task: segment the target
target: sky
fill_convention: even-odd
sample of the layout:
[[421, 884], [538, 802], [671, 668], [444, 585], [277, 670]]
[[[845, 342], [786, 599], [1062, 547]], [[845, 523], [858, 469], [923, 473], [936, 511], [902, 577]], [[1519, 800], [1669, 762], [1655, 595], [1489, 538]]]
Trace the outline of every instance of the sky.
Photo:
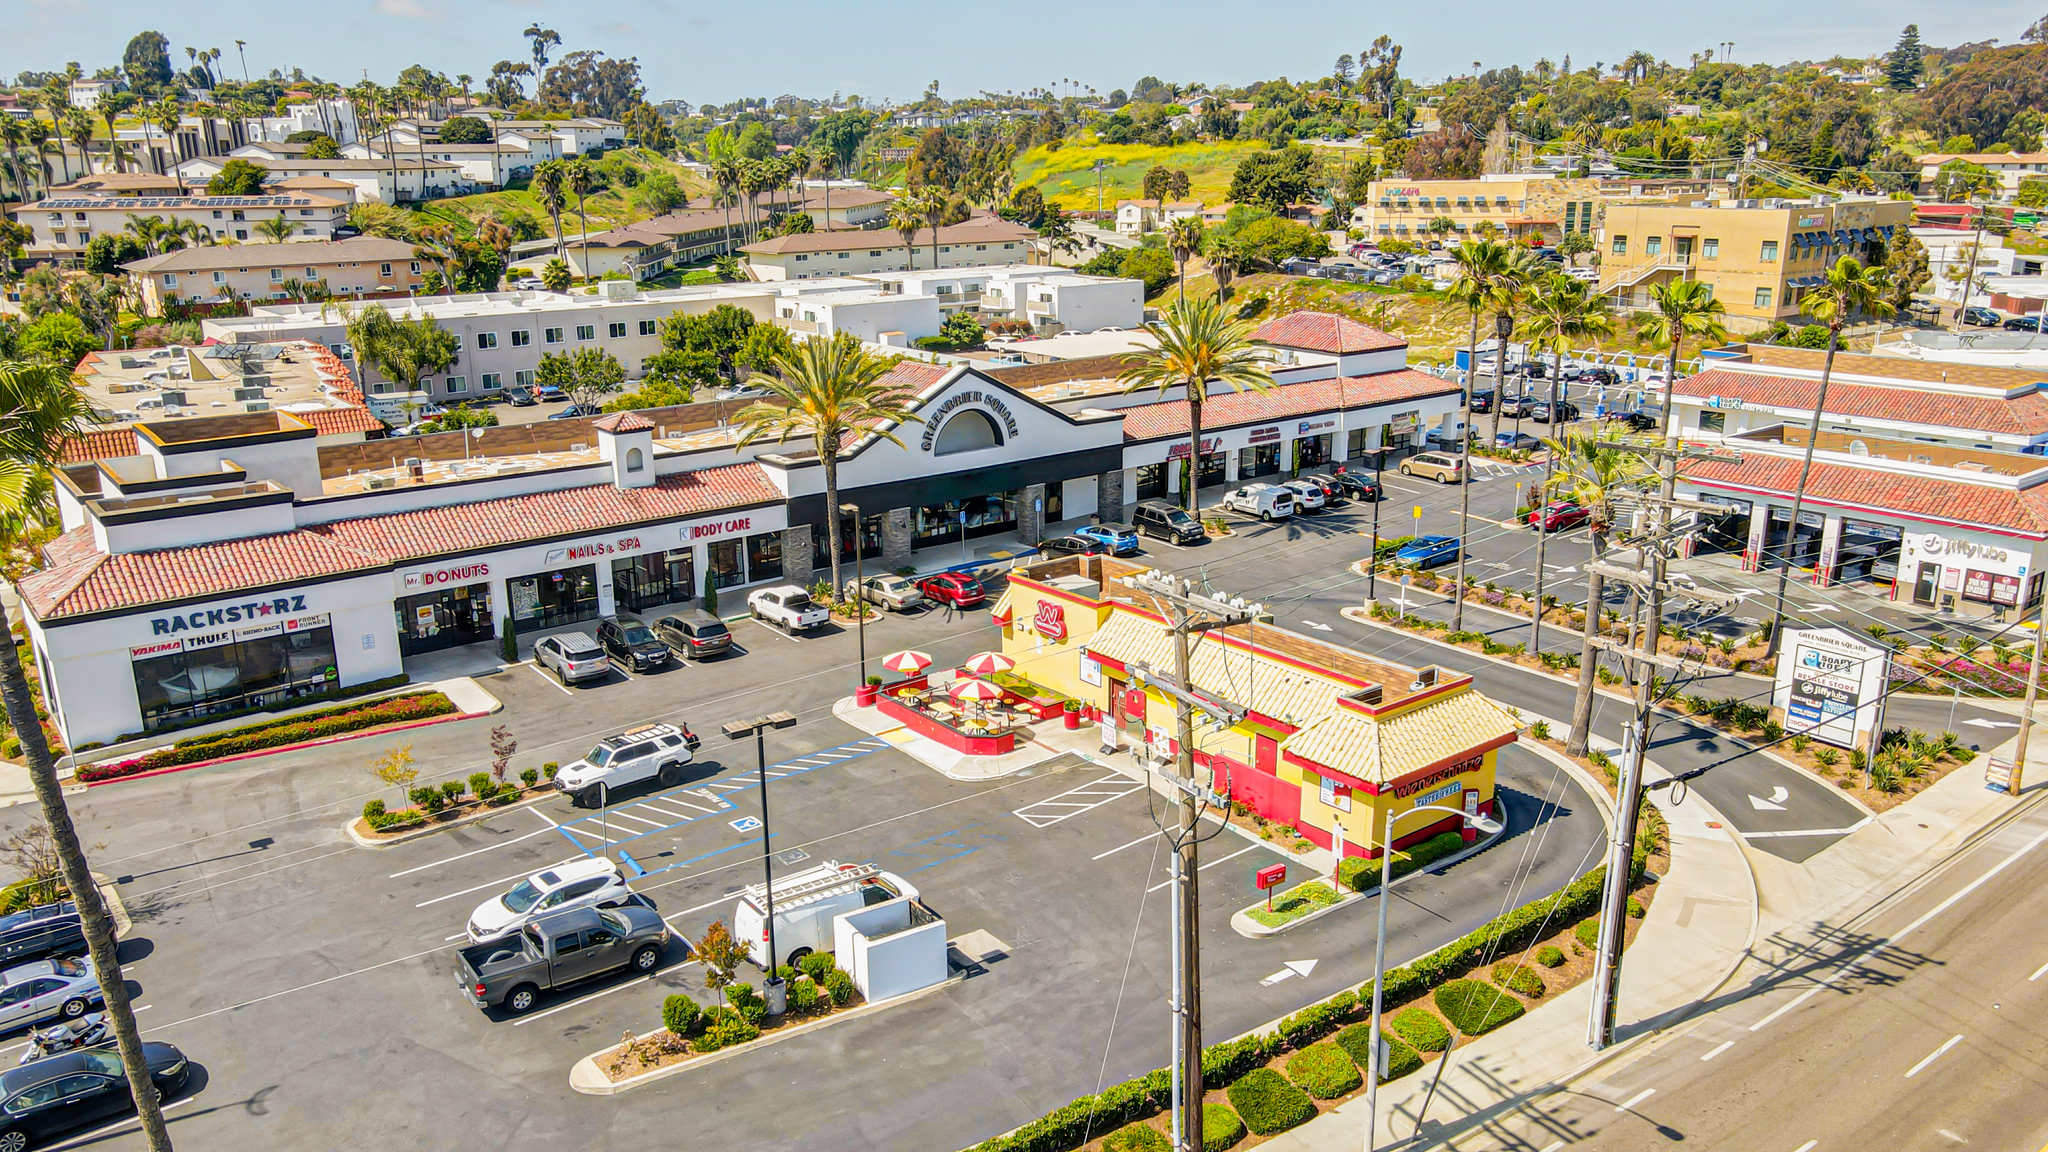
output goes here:
[[79, 61], [87, 72], [117, 63], [130, 35], [151, 28], [170, 38], [174, 65], [187, 67], [186, 46], [223, 49], [223, 74], [241, 73], [233, 40], [244, 38], [250, 74], [294, 67], [344, 85], [369, 77], [387, 84], [410, 63], [483, 80], [494, 61], [531, 58], [520, 31], [536, 20], [564, 38], [557, 53], [585, 49], [638, 58], [650, 99], [721, 103], [744, 97], [860, 95], [870, 102], [916, 100], [932, 79], [949, 98], [1075, 82], [1106, 94], [1149, 74], [1173, 82], [1241, 84], [1260, 79], [1327, 75], [1339, 53], [1359, 54], [1381, 32], [1404, 46], [1403, 74], [1424, 81], [1467, 72], [1475, 60], [1489, 67], [1571, 56], [1574, 67], [1615, 62], [1637, 48], [1682, 66], [1695, 53], [1732, 39], [1737, 63], [1884, 53], [1907, 23], [1919, 22], [1924, 43], [1946, 45], [1993, 38], [2011, 44], [2048, 4], [1953, 0], [1930, 6], [1916, 0], [1728, 0], [1680, 4], [1665, 0], [1451, 0], [1426, 3], [1365, 4], [1352, 0], [1295, 0], [1286, 4], [1185, 0], [1030, 9], [1018, 4], [780, 0], [741, 4], [680, 0], [348, 0], [306, 5], [220, 0], [4, 0], [9, 28], [0, 42], [0, 77]]

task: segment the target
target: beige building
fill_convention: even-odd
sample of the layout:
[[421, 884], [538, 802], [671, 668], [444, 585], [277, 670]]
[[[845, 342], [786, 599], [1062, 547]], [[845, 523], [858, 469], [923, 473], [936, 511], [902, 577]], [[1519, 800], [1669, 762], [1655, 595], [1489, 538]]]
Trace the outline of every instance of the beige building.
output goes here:
[[1370, 239], [1426, 239], [1431, 221], [1444, 217], [1452, 223], [1447, 239], [1458, 239], [1475, 232], [1483, 221], [1492, 224], [1504, 238], [1519, 239], [1538, 237], [1553, 242], [1567, 231], [1592, 235], [1599, 227], [1603, 201], [1600, 180], [1527, 175], [1503, 175], [1471, 180], [1381, 180], [1370, 183], [1367, 201], [1353, 209], [1352, 223]]
[[1916, 162], [1920, 165], [1922, 184], [1932, 184], [1943, 165], [1957, 160], [1988, 169], [1995, 178], [1999, 197], [2008, 198], [2016, 195], [2023, 180], [2029, 178], [2048, 178], [2048, 152], [2008, 153], [1930, 153], [1918, 157]]
[[826, 231], [781, 236], [749, 244], [739, 249], [758, 280], [788, 280], [861, 275], [932, 267], [935, 255], [939, 269], [1012, 264], [1027, 261], [1036, 230], [992, 217], [978, 217], [939, 229], [935, 247], [930, 229], [920, 230], [912, 246], [907, 248], [900, 234], [890, 229]]
[[124, 265], [135, 285], [143, 314], [160, 315], [166, 302], [206, 303], [234, 299], [267, 300], [286, 298], [285, 282], [323, 283], [332, 297], [399, 294], [421, 288], [423, 267], [410, 243], [366, 235], [339, 241], [276, 244], [272, 243], [185, 248]]
[[1878, 260], [1894, 231], [1910, 225], [1912, 201], [1815, 197], [1814, 201], [1720, 200], [1695, 204], [1617, 203], [1606, 208], [1604, 231], [1597, 243], [1601, 269], [1600, 290], [1621, 307], [1647, 307], [1651, 288], [1658, 282], [1686, 278], [1707, 282], [1733, 322], [1753, 328], [1801, 315], [1805, 293], [1820, 283], [1829, 265], [1846, 254], [1867, 262]]
[[14, 210], [15, 219], [35, 233], [23, 252], [30, 262], [50, 261], [67, 266], [78, 263], [92, 237], [127, 231], [132, 217], [196, 222], [218, 242], [263, 243], [267, 237], [258, 227], [283, 218], [293, 227], [287, 243], [330, 240], [335, 229], [346, 222], [350, 200], [311, 192], [281, 192], [275, 195], [237, 197], [185, 196], [118, 196], [97, 194], [53, 197]]

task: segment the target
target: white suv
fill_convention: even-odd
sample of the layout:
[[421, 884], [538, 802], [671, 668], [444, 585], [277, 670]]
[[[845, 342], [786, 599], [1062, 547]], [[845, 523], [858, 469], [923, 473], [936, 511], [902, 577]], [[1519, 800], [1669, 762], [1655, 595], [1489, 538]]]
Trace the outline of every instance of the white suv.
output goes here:
[[684, 725], [646, 724], [602, 740], [583, 758], [562, 767], [555, 777], [555, 785], [579, 807], [596, 807], [607, 800], [608, 794], [628, 785], [654, 778], [665, 788], [681, 781], [684, 766], [689, 764], [701, 740]]
[[511, 934], [537, 918], [579, 906], [615, 907], [632, 895], [616, 864], [606, 857], [591, 857], [545, 869], [522, 880], [510, 890], [479, 905], [467, 923], [467, 936], [474, 944]]

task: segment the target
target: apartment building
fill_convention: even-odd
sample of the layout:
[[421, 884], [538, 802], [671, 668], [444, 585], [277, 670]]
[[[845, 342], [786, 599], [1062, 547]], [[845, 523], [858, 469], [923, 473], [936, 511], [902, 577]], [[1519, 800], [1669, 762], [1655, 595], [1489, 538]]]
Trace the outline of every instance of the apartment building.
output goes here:
[[344, 147], [343, 156], [361, 159], [377, 159], [388, 156], [443, 162], [456, 166], [469, 183], [499, 189], [515, 178], [531, 175], [534, 165], [563, 158], [565, 143], [559, 136], [504, 132], [492, 143], [453, 144], [432, 140], [421, 143], [395, 140], [388, 145], [376, 138]]
[[281, 219], [293, 227], [287, 243], [331, 240], [335, 229], [346, 222], [350, 201], [305, 192], [248, 197], [176, 196], [118, 196], [100, 195], [52, 197], [14, 210], [15, 221], [31, 228], [33, 235], [23, 254], [31, 262], [50, 261], [67, 267], [79, 263], [92, 237], [127, 231], [133, 218], [155, 217], [168, 221], [191, 221], [207, 229], [216, 241], [263, 242], [268, 236], [259, 227]]
[[[625, 138], [622, 122], [600, 117], [581, 117], [562, 120], [515, 120], [501, 109], [479, 107], [462, 111], [458, 115], [487, 121], [502, 143], [505, 135], [515, 133], [532, 139], [551, 139], [556, 141], [561, 155], [578, 156], [601, 150], [623, 146]], [[429, 146], [438, 142], [446, 120], [408, 120], [399, 120], [390, 126], [389, 137], [393, 144], [415, 144], [424, 139]], [[385, 136], [380, 132], [372, 142], [380, 142]]]
[[[255, 161], [277, 180], [311, 176], [344, 182], [355, 188], [358, 202], [393, 203], [468, 194], [481, 189], [453, 162], [402, 157], [383, 159], [310, 159], [300, 156]], [[229, 158], [223, 154], [197, 157], [175, 164], [172, 169], [185, 183], [203, 185], [221, 171]]]
[[1996, 193], [2003, 199], [2010, 199], [2017, 195], [2022, 181], [2029, 177], [2048, 178], [2048, 152], [1952, 153], [1939, 152], [1922, 155], [1916, 161], [1921, 167], [1921, 183], [1928, 184], [1935, 179], [1943, 165], [1958, 160], [1988, 169], [1996, 179]]
[[1451, 221], [1449, 240], [1465, 237], [1487, 222], [1503, 237], [1519, 240], [1540, 237], [1550, 242], [1567, 232], [1592, 235], [1599, 228], [1605, 202], [1599, 180], [1529, 175], [1491, 175], [1475, 180], [1379, 180], [1370, 183], [1366, 202], [1353, 208], [1352, 223], [1372, 239], [1419, 239], [1428, 237], [1430, 223], [1440, 217]]
[[909, 248], [892, 230], [828, 231], [781, 236], [749, 244], [739, 249], [758, 280], [775, 280], [868, 275], [884, 272], [914, 270], [921, 264], [929, 268], [935, 258], [940, 269], [1011, 264], [1028, 258], [1037, 231], [993, 217], [975, 217], [965, 222], [940, 228], [934, 244], [930, 230], [923, 230]]
[[1687, 203], [1618, 203], [1606, 207], [1604, 232], [1597, 243], [1601, 269], [1600, 290], [1621, 307], [1647, 307], [1652, 285], [1680, 277], [1709, 283], [1735, 326], [1752, 329], [1800, 316], [1807, 291], [1821, 283], [1828, 267], [1845, 254], [1869, 263], [1881, 259], [1885, 243], [1912, 220], [1913, 202], [1882, 199], [1843, 199], [1818, 195], [1809, 201], [1763, 200], [1722, 200]]
[[[671, 314], [703, 314], [722, 304], [737, 305], [764, 322], [773, 318], [774, 289], [748, 284], [698, 286], [643, 292], [622, 281], [601, 285], [607, 294], [594, 296], [525, 291], [428, 297], [389, 301], [385, 306], [397, 319], [426, 318], [455, 333], [461, 346], [460, 358], [448, 372], [421, 381], [421, 390], [437, 401], [476, 399], [516, 385], [531, 385], [542, 356], [599, 347], [620, 360], [630, 380], [642, 377], [645, 360], [661, 351], [658, 322]], [[347, 343], [345, 321], [336, 309], [312, 304], [275, 304], [253, 306], [249, 316], [205, 320], [205, 335], [226, 342], [260, 342], [288, 339], [308, 340], [340, 350]], [[373, 398], [398, 391], [394, 384], [368, 366], [355, 367], [363, 392]]]
[[341, 240], [189, 247], [122, 265], [135, 286], [143, 314], [160, 316], [167, 303], [200, 303], [228, 300], [264, 300], [285, 298], [287, 281], [323, 284], [334, 297], [399, 294], [421, 288], [423, 268], [410, 243], [367, 235]]
[[1106, 327], [1136, 330], [1144, 325], [1144, 286], [1141, 280], [1119, 277], [1094, 276], [1051, 266], [1015, 266], [991, 269], [979, 297], [979, 311], [985, 320], [1029, 321], [1036, 334], [1047, 335], [1063, 332], [1092, 332]]
[[[734, 219], [724, 210], [685, 210], [672, 212], [587, 236], [571, 235], [564, 238], [563, 257], [577, 276], [599, 277], [616, 272], [638, 281], [661, 275], [671, 268], [705, 260], [725, 250], [728, 242], [736, 248], [743, 240], [743, 221]], [[535, 273], [555, 256], [551, 248], [520, 260], [520, 268]]]

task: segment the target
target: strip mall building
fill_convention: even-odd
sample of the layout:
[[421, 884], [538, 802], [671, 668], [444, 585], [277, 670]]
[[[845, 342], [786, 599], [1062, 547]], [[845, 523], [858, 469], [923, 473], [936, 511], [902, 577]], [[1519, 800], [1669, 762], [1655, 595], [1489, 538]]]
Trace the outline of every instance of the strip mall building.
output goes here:
[[[1475, 691], [1471, 677], [1438, 667], [1402, 668], [1263, 623], [1204, 631], [1189, 639], [1192, 688], [1244, 713], [1242, 721], [1228, 728], [1198, 723], [1193, 758], [1200, 774], [1271, 822], [1293, 826], [1320, 847], [1376, 858], [1388, 815], [1430, 805], [1490, 816], [1495, 810], [1496, 751], [1517, 738], [1517, 725], [1505, 711]], [[1131, 742], [1147, 744], [1158, 756], [1178, 755], [1175, 703], [1147, 680], [1151, 673], [1173, 671], [1172, 636], [1160, 605], [1122, 582], [1143, 566], [1105, 557], [1074, 556], [1017, 569], [993, 611], [1016, 671], [1037, 683], [1105, 710]], [[1396, 849], [1447, 831], [1464, 831], [1464, 815], [1397, 822]]]
[[[525, 635], [614, 615], [700, 605], [708, 584], [730, 608], [750, 585], [809, 581], [827, 565], [823, 471], [807, 442], [737, 446], [729, 423], [736, 401], [402, 439], [324, 445], [307, 422], [284, 411], [146, 421], [86, 436], [56, 479], [64, 532], [19, 586], [51, 709], [72, 747], [233, 710], [259, 708], [408, 672], [416, 656], [471, 645], [480, 662], [493, 661], [504, 629]], [[885, 570], [957, 562], [974, 539], [998, 536], [1033, 545], [1057, 522], [1120, 517], [1131, 500], [1178, 490], [1173, 448], [1187, 434], [1183, 397], [1125, 393], [1114, 382], [1121, 357], [985, 371], [905, 362], [894, 372], [915, 394], [916, 423], [849, 441], [838, 463], [841, 502], [861, 511], [843, 519], [848, 560], [856, 544]], [[1402, 445], [1459, 403], [1456, 385], [1406, 367], [1404, 342], [1332, 315], [1292, 314], [1260, 330], [1280, 356], [1271, 393], [1209, 399], [1201, 474], [1223, 482], [1330, 464], [1373, 447]]]

